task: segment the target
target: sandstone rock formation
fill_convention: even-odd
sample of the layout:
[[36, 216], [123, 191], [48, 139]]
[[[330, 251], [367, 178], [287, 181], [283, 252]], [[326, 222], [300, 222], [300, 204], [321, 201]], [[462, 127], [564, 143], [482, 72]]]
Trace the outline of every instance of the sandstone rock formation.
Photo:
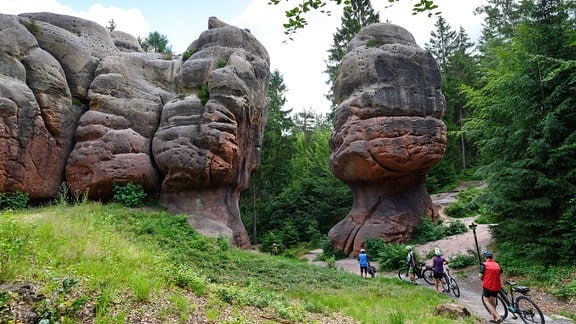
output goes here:
[[[177, 92], [191, 94], [183, 98], [170, 101], [164, 107], [160, 121], [160, 127], [154, 136], [153, 151], [157, 165], [165, 176], [160, 193], [160, 202], [174, 212], [190, 215], [189, 221], [195, 228], [208, 235], [227, 234], [237, 246], [249, 247], [249, 238], [240, 217], [238, 203], [241, 192], [248, 188], [249, 176], [258, 167], [264, 126], [267, 117], [266, 100], [269, 71], [269, 59], [266, 51], [249, 32], [211, 19], [209, 29], [188, 47], [187, 52], [193, 53], [175, 75]], [[209, 94], [209, 98], [198, 97], [197, 92]]]
[[135, 37], [119, 31], [110, 32], [96, 23], [75, 17], [46, 13], [30, 13], [17, 16], [0, 14], [0, 192], [26, 192], [33, 201], [57, 198], [62, 183], [66, 182], [73, 194], [87, 192], [92, 199], [107, 200], [112, 196], [113, 185], [131, 182], [142, 185], [149, 194], [159, 195], [161, 203], [170, 210], [190, 215], [190, 223], [206, 235], [227, 235], [233, 243], [244, 248], [250, 244], [239, 215], [238, 200], [241, 192], [246, 189], [250, 175], [258, 167], [260, 145], [267, 113], [266, 98], [269, 70], [269, 57], [264, 47], [247, 31], [228, 25], [214, 17], [209, 18], [209, 29], [189, 46], [186, 57], [143, 52]]
[[367, 238], [380, 238], [389, 242], [406, 242], [411, 236], [414, 228], [424, 215], [436, 219], [438, 215], [424, 186], [427, 174], [431, 167], [443, 158], [446, 142], [446, 127], [442, 120], [444, 109], [444, 98], [441, 91], [441, 76], [439, 68], [431, 53], [420, 48], [407, 30], [391, 24], [380, 23], [364, 27], [349, 44], [334, 85], [334, 94], [341, 102], [335, 111], [334, 128], [330, 141], [332, 152], [330, 166], [334, 175], [351, 187], [353, 195], [353, 207], [347, 216], [330, 230], [329, 235], [334, 247], [347, 253], [358, 252]]

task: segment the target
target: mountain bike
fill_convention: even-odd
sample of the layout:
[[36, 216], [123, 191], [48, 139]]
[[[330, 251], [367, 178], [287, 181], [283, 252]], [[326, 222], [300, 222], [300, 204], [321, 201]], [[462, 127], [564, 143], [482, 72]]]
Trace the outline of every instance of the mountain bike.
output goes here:
[[[499, 291], [496, 301], [496, 309], [499, 315], [504, 319], [507, 317], [509, 312], [511, 313], [514, 319], [517, 319], [517, 314], [524, 323], [540, 323], [544, 324], [545, 320], [542, 312], [538, 306], [528, 297], [529, 288], [525, 286], [516, 286], [516, 282], [506, 282], [509, 287], [509, 295], [504, 286], [500, 292]], [[482, 302], [486, 309], [489, 311], [483, 297]], [[515, 297], [514, 293], [519, 293], [523, 296]]]
[[[420, 262], [415, 268], [414, 271], [415, 277], [415, 281], [421, 278], [430, 285], [434, 285], [433, 271], [431, 266], [426, 266], [424, 262]], [[409, 267], [408, 266], [401, 268], [398, 272], [398, 276], [401, 280], [405, 281], [410, 282], [409, 273]]]
[[452, 292], [458, 299], [460, 296], [460, 290], [458, 285], [454, 277], [450, 274], [450, 270], [449, 268], [445, 268], [444, 275], [444, 277], [442, 281], [442, 287], [447, 293]]

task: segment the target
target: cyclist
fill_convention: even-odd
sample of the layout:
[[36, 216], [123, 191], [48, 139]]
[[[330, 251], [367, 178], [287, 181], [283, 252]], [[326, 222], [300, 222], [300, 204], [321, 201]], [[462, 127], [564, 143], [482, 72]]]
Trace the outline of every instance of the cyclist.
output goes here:
[[414, 284], [416, 284], [415, 274], [416, 262], [415, 254], [414, 254], [412, 246], [408, 245], [407, 247], [406, 245], [406, 250], [408, 253], [406, 258], [407, 262], [407, 266], [409, 267], [409, 272], [408, 270], [410, 281]]
[[435, 248], [435, 256], [432, 260], [433, 272], [435, 291], [438, 293], [442, 292], [446, 292], [442, 287], [441, 282], [444, 276], [444, 265], [449, 263], [442, 255], [440, 248]]
[[489, 309], [492, 317], [490, 321], [492, 323], [501, 323], [502, 319], [496, 310], [496, 299], [502, 287], [500, 276], [502, 272], [502, 269], [498, 263], [493, 260], [493, 255], [491, 251], [486, 251], [481, 254], [486, 260], [480, 265], [479, 276], [482, 281], [483, 290], [482, 295], [485, 303]]

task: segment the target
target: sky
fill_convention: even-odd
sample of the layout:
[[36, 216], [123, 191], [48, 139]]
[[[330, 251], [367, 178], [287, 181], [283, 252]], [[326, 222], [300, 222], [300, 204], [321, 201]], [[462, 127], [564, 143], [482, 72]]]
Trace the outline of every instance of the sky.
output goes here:
[[[156, 1], [121, 0], [0, 0], [0, 14], [15, 14], [44, 11], [69, 15], [91, 20], [105, 27], [113, 20], [118, 30], [143, 38], [156, 31], [166, 36], [174, 54], [181, 54], [208, 26], [208, 18], [214, 16], [226, 23], [242, 28], [247, 28], [264, 45], [270, 56], [271, 70], [278, 70], [283, 77], [287, 90], [285, 94], [287, 102], [283, 108], [291, 109], [295, 112], [309, 110], [322, 114], [330, 112], [330, 103], [324, 96], [330, 91], [327, 83], [326, 60], [333, 41], [333, 35], [341, 25], [342, 8], [329, 1], [327, 8], [331, 11], [331, 15], [314, 12], [306, 16], [309, 26], [293, 35], [291, 40], [284, 34], [285, 10], [297, 5], [301, 0], [282, 1], [279, 5], [269, 5], [267, 0], [172, 0]], [[414, 0], [402, 0], [391, 5], [387, 0], [371, 0], [372, 6], [380, 15], [380, 19], [401, 26], [413, 34], [418, 44], [423, 48], [430, 40], [430, 34], [434, 29], [435, 17], [428, 18], [427, 14], [412, 15], [411, 10]], [[473, 42], [479, 37], [483, 17], [472, 14], [475, 8], [487, 0], [435, 0], [448, 24], [457, 32], [462, 26]]]

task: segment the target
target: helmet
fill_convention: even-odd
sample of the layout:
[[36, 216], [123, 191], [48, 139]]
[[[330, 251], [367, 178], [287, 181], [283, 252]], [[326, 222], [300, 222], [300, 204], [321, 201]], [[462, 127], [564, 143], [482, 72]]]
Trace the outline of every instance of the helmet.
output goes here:
[[482, 254], [483, 257], [486, 258], [492, 258], [493, 256], [492, 252], [490, 251], [484, 251]]
[[412, 249], [412, 246], [408, 245], [407, 247], [406, 245], [406, 250], [409, 251], [413, 250]]
[[440, 256], [442, 255], [442, 253], [440, 249], [439, 248], [435, 248], [435, 255]]
[[366, 250], [362, 249], [361, 248], [360, 253], [365, 253], [365, 251]]

